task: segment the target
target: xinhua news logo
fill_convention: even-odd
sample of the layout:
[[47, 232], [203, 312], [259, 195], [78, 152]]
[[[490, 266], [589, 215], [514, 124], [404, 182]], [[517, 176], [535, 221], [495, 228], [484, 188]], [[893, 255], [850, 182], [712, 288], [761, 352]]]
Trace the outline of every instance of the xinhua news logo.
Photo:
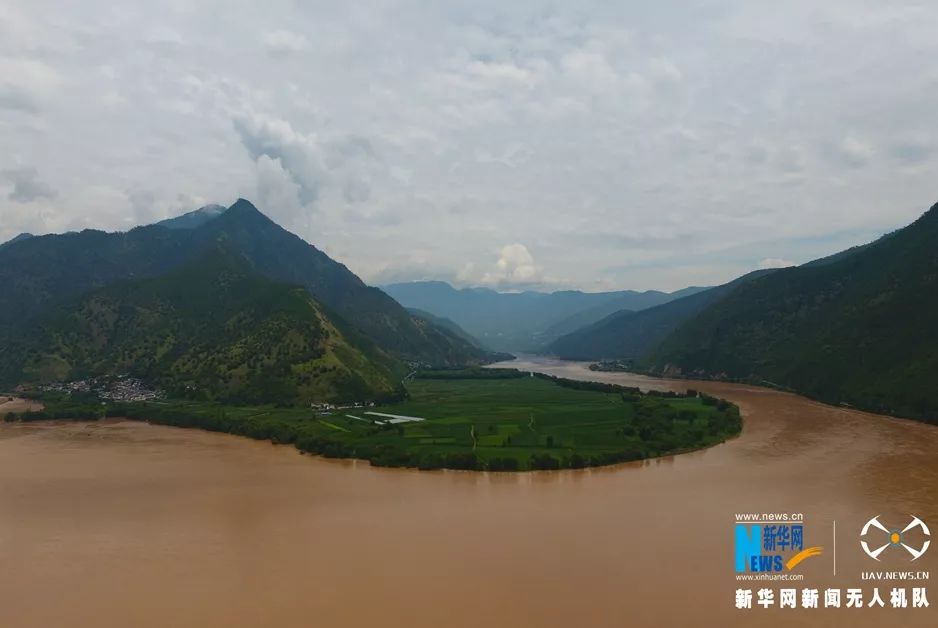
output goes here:
[[734, 556], [736, 573], [777, 574], [791, 571], [804, 560], [822, 554], [823, 548], [819, 546], [807, 546], [805, 539], [805, 523], [802, 513], [785, 514], [763, 513], [761, 514], [737, 514], [734, 526]]

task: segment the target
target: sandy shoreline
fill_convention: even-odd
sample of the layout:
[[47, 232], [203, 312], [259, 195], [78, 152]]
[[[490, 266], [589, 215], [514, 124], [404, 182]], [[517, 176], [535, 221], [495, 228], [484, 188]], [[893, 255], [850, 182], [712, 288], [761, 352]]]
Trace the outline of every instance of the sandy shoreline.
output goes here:
[[17, 397], [6, 394], [0, 394], [0, 418], [10, 412], [15, 412], [38, 411], [44, 408], [42, 402]]

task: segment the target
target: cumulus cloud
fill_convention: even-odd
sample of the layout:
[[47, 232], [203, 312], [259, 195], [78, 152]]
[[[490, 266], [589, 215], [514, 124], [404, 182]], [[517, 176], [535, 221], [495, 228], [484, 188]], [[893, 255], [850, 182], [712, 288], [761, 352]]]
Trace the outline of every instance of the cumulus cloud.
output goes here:
[[479, 283], [499, 287], [523, 287], [538, 283], [542, 277], [542, 268], [535, 264], [534, 259], [527, 247], [519, 243], [505, 245], [501, 250], [499, 258], [491, 271], [485, 273]]
[[278, 162], [283, 171], [287, 173], [297, 187], [300, 201], [305, 205], [314, 203], [318, 198], [321, 190], [328, 176], [322, 161], [322, 148], [319, 138], [313, 133], [303, 134], [296, 131], [288, 121], [255, 114], [249, 114], [236, 117], [233, 123], [243, 145], [254, 160], [265, 157]]
[[23, 167], [0, 171], [0, 181], [12, 184], [12, 188], [7, 197], [11, 202], [26, 203], [42, 199], [54, 199], [57, 195], [57, 191], [50, 185], [40, 179], [37, 170], [32, 167]]
[[265, 208], [276, 208], [282, 214], [290, 214], [295, 213], [302, 208], [300, 188], [291, 174], [285, 170], [280, 159], [263, 154], [257, 158], [257, 179], [258, 203]]
[[274, 55], [283, 55], [302, 52], [308, 48], [309, 42], [303, 35], [286, 30], [276, 30], [264, 33], [262, 37], [262, 41], [268, 52]]
[[875, 150], [872, 144], [866, 140], [851, 134], [846, 136], [843, 140], [831, 147], [831, 152], [835, 158], [845, 165], [854, 168], [858, 168], [867, 165], [875, 154]]

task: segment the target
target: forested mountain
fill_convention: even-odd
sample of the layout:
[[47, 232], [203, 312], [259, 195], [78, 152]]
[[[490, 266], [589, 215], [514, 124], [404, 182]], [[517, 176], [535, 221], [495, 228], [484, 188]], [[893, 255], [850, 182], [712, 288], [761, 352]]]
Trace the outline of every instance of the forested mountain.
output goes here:
[[658, 344], [685, 322], [730, 292], [736, 287], [773, 271], [766, 270], [753, 272], [721, 286], [699, 290], [681, 298], [641, 311], [620, 311], [590, 325], [558, 338], [548, 346], [546, 351], [563, 359], [586, 360], [619, 359], [633, 361], [641, 360], [657, 348]]
[[938, 399], [935, 395], [935, 383], [938, 379], [938, 334], [934, 333], [938, 304], [938, 204], [912, 224], [873, 243], [812, 264], [780, 270], [738, 287], [685, 323], [648, 358], [645, 365], [654, 372], [697, 376], [728, 377], [780, 385], [830, 403], [846, 403], [866, 409], [938, 422]]
[[26, 239], [33, 237], [33, 235], [29, 233], [24, 233], [19, 234], [6, 242], [0, 243], [0, 248], [7, 246]]
[[108, 233], [92, 230], [65, 234], [34, 237], [0, 248], [0, 281], [5, 288], [0, 293], [0, 350], [59, 305], [67, 304], [82, 294], [117, 281], [161, 276], [198, 256], [220, 241], [246, 259], [257, 274], [275, 280], [304, 286], [315, 299], [388, 352], [401, 359], [441, 365], [479, 363], [491, 358], [487, 353], [428, 322], [416, 319], [380, 289], [369, 287], [345, 267], [295, 235], [284, 230], [258, 211], [250, 202], [241, 199], [220, 215], [193, 228], [172, 228], [156, 225], [137, 228], [125, 233]]
[[249, 262], [224, 244], [212, 248], [183, 266], [161, 277], [118, 282], [85, 295], [44, 320], [17, 353], [23, 360], [21, 381], [39, 383], [128, 374], [154, 382], [178, 395], [194, 395], [238, 403], [338, 401], [389, 398], [395, 394], [405, 368], [326, 311], [304, 288], [272, 281], [255, 274]]
[[699, 289], [690, 288], [670, 294], [657, 291], [638, 292], [634, 291], [587, 293], [577, 291], [500, 293], [486, 288], [457, 289], [444, 282], [434, 281], [420, 281], [384, 286], [385, 291], [407, 307], [416, 308], [453, 321], [486, 346], [500, 351], [529, 351], [541, 348], [559, 335], [600, 319], [612, 312], [624, 309], [638, 310], [658, 305]]

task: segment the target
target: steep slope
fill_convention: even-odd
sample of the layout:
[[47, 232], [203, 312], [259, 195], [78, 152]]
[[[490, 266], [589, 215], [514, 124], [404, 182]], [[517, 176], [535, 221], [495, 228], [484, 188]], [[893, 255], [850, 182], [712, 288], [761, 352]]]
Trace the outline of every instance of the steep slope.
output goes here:
[[28, 239], [34, 237], [33, 235], [29, 233], [23, 232], [14, 237], [6, 242], [0, 243], [0, 248]]
[[216, 247], [179, 269], [161, 277], [118, 283], [90, 293], [44, 321], [24, 354], [22, 381], [45, 382], [128, 373], [156, 382], [180, 394], [195, 394], [241, 403], [354, 400], [389, 398], [394, 394], [404, 367], [337, 321], [301, 287], [275, 282], [254, 274], [247, 261], [225, 247]]
[[406, 360], [442, 365], [480, 363], [489, 360], [487, 353], [449, 334], [444, 333], [431, 323], [415, 319], [396, 301], [378, 288], [368, 286], [345, 266], [270, 220], [245, 199], [240, 199], [221, 216], [193, 232], [195, 241], [215, 241], [221, 239], [232, 244], [251, 261], [254, 267], [265, 276], [305, 286], [315, 298], [333, 310], [385, 349]]
[[447, 318], [436, 316], [428, 312], [415, 308], [407, 308], [407, 311], [416, 318], [426, 320], [440, 328], [449, 332], [476, 346], [480, 345], [477, 340], [453, 321]]
[[226, 208], [220, 205], [214, 204], [209, 204], [180, 216], [168, 219], [155, 223], [157, 225], [172, 229], [194, 229], [216, 218], [224, 212]]
[[591, 322], [610, 312], [625, 308], [639, 310], [666, 302], [676, 297], [659, 291], [638, 292], [632, 291], [589, 293], [577, 291], [501, 293], [485, 288], [456, 289], [442, 281], [422, 281], [387, 285], [385, 291], [407, 307], [415, 308], [452, 320], [489, 348], [504, 351], [524, 351], [539, 348], [554, 338], [557, 333], [553, 328], [567, 319], [604, 307], [610, 308], [585, 315], [584, 322]]
[[938, 335], [934, 330], [938, 298], [938, 204], [911, 225], [847, 255], [826, 259], [824, 263], [780, 270], [737, 289], [683, 325], [646, 362], [653, 371], [745, 379], [785, 386], [830, 403], [846, 403], [866, 409], [938, 422], [938, 403], [933, 382], [938, 381]]
[[403, 359], [441, 365], [481, 363], [490, 358], [484, 351], [439, 330], [434, 324], [413, 319], [402, 306], [380, 290], [367, 286], [346, 267], [277, 225], [242, 198], [219, 216], [192, 229], [171, 229], [156, 225], [137, 228], [123, 234], [88, 230], [76, 233], [35, 237], [0, 249], [0, 283], [6, 287], [0, 293], [0, 349], [44, 314], [86, 292], [117, 281], [158, 276], [177, 268], [218, 242], [224, 242], [248, 259], [257, 272], [271, 279], [304, 286], [319, 301], [385, 349]]
[[617, 312], [597, 322], [557, 339], [547, 347], [548, 352], [564, 359], [580, 360], [620, 359], [639, 360], [647, 356], [663, 340], [683, 323], [739, 286], [774, 271], [764, 270], [750, 273], [724, 285], [694, 291], [687, 295], [664, 304], [637, 312], [625, 310]]

